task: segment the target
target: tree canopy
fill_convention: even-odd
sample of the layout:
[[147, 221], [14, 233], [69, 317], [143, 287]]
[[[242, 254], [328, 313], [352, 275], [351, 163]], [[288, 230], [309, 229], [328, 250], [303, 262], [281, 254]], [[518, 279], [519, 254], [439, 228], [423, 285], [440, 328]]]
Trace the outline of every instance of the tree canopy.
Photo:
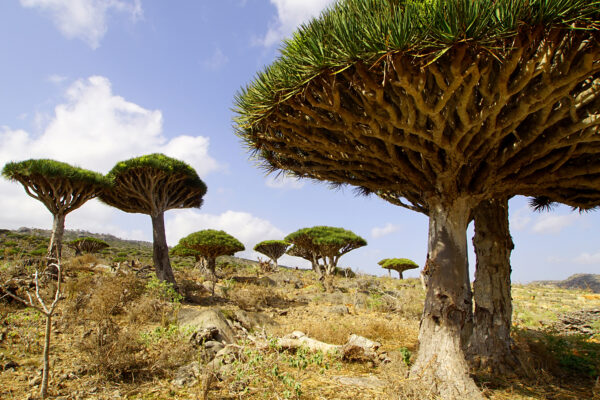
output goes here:
[[286, 236], [285, 240], [290, 243], [308, 253], [315, 263], [318, 258], [322, 258], [325, 262], [325, 273], [328, 275], [334, 274], [339, 258], [343, 255], [355, 249], [367, 245], [366, 240], [350, 231], [342, 228], [325, 226], [316, 226], [314, 227], [301, 229]]
[[273, 262], [277, 269], [277, 261], [286, 251], [290, 245], [290, 243], [286, 241], [282, 240], [265, 240], [255, 245], [254, 250], [269, 257]]
[[156, 153], [118, 162], [107, 175], [112, 187], [101, 195], [100, 199], [106, 203], [127, 212], [155, 215], [170, 209], [181, 208], [199, 208], [203, 202], [202, 197], [206, 194], [207, 188], [205, 184], [198, 176], [194, 169], [185, 162]]
[[401, 280], [402, 278], [402, 273], [407, 270], [412, 269], [419, 268], [419, 265], [413, 261], [409, 259], [403, 258], [386, 258], [379, 261], [378, 263], [382, 268], [390, 270], [394, 270], [398, 272]]
[[95, 253], [103, 249], [110, 247], [108, 243], [100, 239], [92, 237], [86, 237], [73, 240], [67, 243], [70, 248], [74, 249], [77, 256], [84, 252], [89, 253]]
[[237, 252], [245, 250], [245, 246], [234, 237], [221, 230], [216, 230], [208, 229], [195, 232], [179, 240], [179, 245], [185, 248], [191, 249], [199, 253], [204, 257], [214, 259], [219, 256], [226, 255], [232, 255]]

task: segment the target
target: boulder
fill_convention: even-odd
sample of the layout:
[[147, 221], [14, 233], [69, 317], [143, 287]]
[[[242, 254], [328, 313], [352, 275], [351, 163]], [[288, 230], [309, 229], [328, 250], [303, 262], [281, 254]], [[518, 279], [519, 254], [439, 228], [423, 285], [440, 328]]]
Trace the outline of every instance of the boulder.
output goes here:
[[347, 343], [341, 347], [342, 355], [342, 359], [345, 361], [372, 362], [378, 364], [381, 360], [378, 350], [381, 345], [380, 343], [355, 334], [352, 334], [349, 338]]
[[178, 318], [179, 325], [193, 327], [195, 332], [201, 332], [213, 327], [219, 331], [215, 334], [210, 338], [225, 343], [232, 343], [236, 341], [236, 336], [228, 321], [220, 310], [216, 309], [209, 309], [183, 308], [179, 311]]
[[175, 376], [173, 380], [172, 379], [172, 384], [179, 387], [187, 387], [195, 385], [201, 377], [200, 365], [198, 361], [195, 361], [181, 367], [175, 372]]
[[250, 312], [239, 309], [240, 310], [235, 311], [234, 317], [246, 330], [251, 331], [255, 329], [263, 327], [267, 325], [273, 325], [274, 323], [273, 319], [267, 315], [263, 313], [259, 312]]

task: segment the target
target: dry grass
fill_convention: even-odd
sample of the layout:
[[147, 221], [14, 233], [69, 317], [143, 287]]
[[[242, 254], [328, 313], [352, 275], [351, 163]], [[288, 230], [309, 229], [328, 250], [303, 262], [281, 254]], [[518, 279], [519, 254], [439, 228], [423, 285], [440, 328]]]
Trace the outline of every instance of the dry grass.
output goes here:
[[[260, 350], [246, 343], [231, 371], [220, 381], [202, 382], [187, 388], [174, 387], [170, 380], [179, 366], [201, 356], [187, 344], [186, 333], [173, 324], [178, 304], [160, 287], [135, 277], [106, 275], [87, 268], [91, 259], [72, 259], [65, 284], [65, 297], [55, 321], [52, 352], [51, 395], [71, 399], [202, 399], [205, 392], [208, 399], [377, 399], [438, 400], [416, 381], [407, 378], [408, 368], [404, 361], [407, 350], [416, 356], [418, 328], [424, 293], [418, 281], [358, 276], [353, 279], [334, 277], [329, 292], [311, 272], [285, 271], [266, 275], [279, 283], [274, 287], [256, 285], [257, 273], [253, 266], [236, 266], [230, 261], [220, 273], [220, 293], [212, 301], [202, 285], [204, 279], [197, 270], [182, 269], [175, 272], [186, 297], [196, 307], [209, 307], [215, 304], [227, 310], [232, 317], [237, 309], [261, 312], [276, 322], [266, 327], [265, 335], [280, 336], [299, 330], [318, 340], [341, 345], [354, 333], [380, 342], [392, 362], [381, 366], [342, 362], [338, 357], [302, 353], [281, 353], [272, 349]], [[542, 329], [560, 312], [600, 306], [598, 299], [585, 292], [515, 285], [513, 292], [516, 325], [514, 337], [528, 375], [504, 379], [479, 373], [476, 378], [486, 397], [493, 400], [598, 399], [598, 387], [593, 379], [573, 372], [590, 367], [587, 363], [597, 347], [570, 339], [564, 344]], [[0, 368], [8, 359], [20, 364], [15, 370], [0, 371], [0, 399], [21, 400], [38, 390], [29, 381], [39, 370], [43, 321], [32, 312], [15, 304], [0, 302]], [[374, 388], [340, 383], [340, 377], [378, 379], [383, 384]], [[12, 263], [0, 268], [0, 275], [25, 273]], [[297, 288], [289, 279], [302, 283]]]

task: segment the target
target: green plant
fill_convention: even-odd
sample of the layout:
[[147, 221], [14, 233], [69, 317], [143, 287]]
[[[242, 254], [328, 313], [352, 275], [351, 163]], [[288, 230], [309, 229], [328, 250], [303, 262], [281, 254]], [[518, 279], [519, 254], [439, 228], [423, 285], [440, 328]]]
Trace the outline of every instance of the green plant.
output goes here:
[[146, 289], [148, 293], [157, 298], [161, 300], [173, 303], [179, 304], [183, 300], [183, 296], [177, 292], [177, 291], [174, 287], [174, 285], [169, 282], [159, 280], [154, 274], [148, 281], [146, 285]]
[[576, 335], [562, 336], [550, 332], [546, 332], [542, 339], [548, 350], [554, 357], [557, 361], [560, 367], [567, 373], [571, 375], [578, 376], [582, 375], [593, 378], [600, 374], [600, 344], [589, 341], [589, 338], [583, 335]]
[[411, 353], [409, 349], [405, 347], [401, 347], [399, 350], [403, 363], [408, 367], [410, 367], [411, 361], [410, 363]]

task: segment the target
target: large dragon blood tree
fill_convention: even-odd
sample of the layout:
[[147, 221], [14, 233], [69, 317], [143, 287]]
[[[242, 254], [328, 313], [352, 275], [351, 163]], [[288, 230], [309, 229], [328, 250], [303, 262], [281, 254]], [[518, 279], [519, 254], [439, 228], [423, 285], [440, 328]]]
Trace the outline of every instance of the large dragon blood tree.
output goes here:
[[410, 374], [420, 377], [445, 399], [483, 398], [468, 372], [461, 338], [472, 313], [467, 258], [466, 228], [480, 202], [507, 199], [514, 195], [545, 196], [569, 205], [586, 208], [600, 200], [600, 123], [598, 91], [600, 87], [600, 2], [585, 0], [439, 0], [419, 1], [343, 0], [300, 29], [282, 47], [281, 56], [236, 96], [238, 134], [269, 171], [283, 170], [300, 177], [327, 181], [335, 185], [351, 184], [368, 193], [390, 192], [412, 210], [425, 210], [430, 219], [427, 266], [430, 276], [419, 336], [420, 348]]
[[153, 232], [153, 260], [156, 274], [158, 279], [169, 282], [176, 285], [169, 257], [169, 251], [166, 239], [164, 220], [164, 212], [171, 209], [194, 208], [201, 207], [207, 188], [194, 169], [186, 163], [166, 156], [162, 154], [151, 154], [119, 162], [111, 169], [107, 175], [111, 183], [110, 187], [100, 195], [100, 200], [125, 212], [146, 214], [151, 216]]
[[26, 161], [6, 163], [1, 174], [6, 178], [21, 183], [28, 195], [43, 203], [53, 216], [52, 234], [47, 252], [47, 258], [53, 262], [60, 260], [62, 253], [62, 243], [66, 215], [82, 206], [85, 202], [98, 196], [101, 191], [108, 185], [107, 179], [98, 173], [80, 168], [58, 161], [46, 159], [31, 159]]

